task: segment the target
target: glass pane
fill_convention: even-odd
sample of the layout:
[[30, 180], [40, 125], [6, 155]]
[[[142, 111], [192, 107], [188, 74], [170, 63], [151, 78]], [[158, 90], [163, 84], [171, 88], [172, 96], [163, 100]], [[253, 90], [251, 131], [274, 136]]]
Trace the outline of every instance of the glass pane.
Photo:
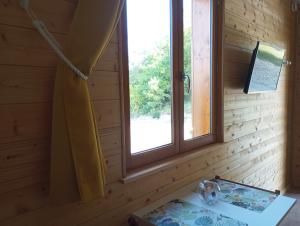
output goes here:
[[127, 0], [128, 45], [130, 106], [131, 148], [131, 153], [135, 153], [172, 143], [172, 125], [171, 121], [172, 115], [171, 63], [170, 38], [170, 0]]
[[184, 26], [184, 73], [189, 76], [191, 81], [190, 90], [188, 88], [188, 79], [185, 80], [184, 103], [184, 139], [190, 139], [208, 134], [210, 133], [211, 129], [211, 46], [211, 0], [183, 0], [183, 12], [184, 16], [183, 20]]

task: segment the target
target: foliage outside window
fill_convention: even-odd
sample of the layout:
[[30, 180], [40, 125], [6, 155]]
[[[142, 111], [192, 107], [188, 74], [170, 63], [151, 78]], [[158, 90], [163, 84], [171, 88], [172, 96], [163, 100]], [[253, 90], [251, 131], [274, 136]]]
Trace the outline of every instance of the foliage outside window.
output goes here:
[[217, 36], [218, 25], [217, 27], [219, 9], [216, 0], [127, 0], [122, 22], [122, 54], [123, 112], [125, 121], [124, 128], [124, 140], [127, 159], [126, 163], [128, 170], [186, 151], [211, 143], [216, 141], [217, 106], [218, 96], [217, 88], [218, 60], [217, 54], [220, 40]]

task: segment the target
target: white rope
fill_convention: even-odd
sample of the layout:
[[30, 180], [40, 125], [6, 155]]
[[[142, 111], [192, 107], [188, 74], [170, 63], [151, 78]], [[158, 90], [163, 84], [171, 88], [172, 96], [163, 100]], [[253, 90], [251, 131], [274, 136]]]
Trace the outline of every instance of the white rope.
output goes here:
[[[43, 31], [53, 43], [61, 50], [62, 50], [62, 49], [61, 45], [60, 45], [52, 34], [48, 31], [46, 25], [42, 22], [44, 21], [38, 20], [34, 20], [33, 23], [33, 25], [37, 27], [37, 26], [40, 27], [36, 29], [42, 29], [42, 33]], [[38, 23], [35, 23], [36, 22]]]
[[73, 65], [71, 61], [66, 57], [62, 51], [61, 45], [59, 44], [55, 38], [48, 30], [44, 23], [36, 17], [36, 15], [30, 10], [29, 5], [29, 0], [20, 0], [20, 5], [24, 8], [28, 15], [31, 19], [34, 27], [35, 27], [48, 43], [59, 57], [60, 58], [64, 61], [75, 74], [81, 78], [81, 79], [86, 80], [89, 78], [81, 72], [77, 67]]

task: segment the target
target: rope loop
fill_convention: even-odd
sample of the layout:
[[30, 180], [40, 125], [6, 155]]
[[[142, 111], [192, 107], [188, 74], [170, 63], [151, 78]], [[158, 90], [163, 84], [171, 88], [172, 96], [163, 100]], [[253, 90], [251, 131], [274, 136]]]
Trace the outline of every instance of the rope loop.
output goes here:
[[61, 46], [57, 41], [54, 36], [50, 33], [43, 21], [39, 20], [38, 18], [30, 8], [30, 0], [20, 0], [20, 4], [22, 8], [26, 11], [28, 15], [31, 19], [33, 25], [48, 43], [61, 60], [80, 78], [84, 80], [88, 80], [88, 77], [79, 70], [64, 54]]

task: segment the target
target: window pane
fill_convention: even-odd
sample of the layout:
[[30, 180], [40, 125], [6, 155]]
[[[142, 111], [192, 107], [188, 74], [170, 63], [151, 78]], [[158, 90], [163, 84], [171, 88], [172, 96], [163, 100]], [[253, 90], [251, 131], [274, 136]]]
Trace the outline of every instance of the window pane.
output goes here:
[[184, 73], [190, 76], [191, 81], [190, 92], [188, 92], [188, 79], [185, 80], [184, 103], [184, 139], [190, 139], [208, 134], [210, 133], [211, 129], [211, 51], [211, 4], [211, 0], [184, 0], [183, 8], [184, 20]]
[[170, 0], [127, 0], [127, 15], [128, 37], [129, 82], [130, 100], [131, 146], [131, 153], [135, 153], [172, 143], [172, 92], [170, 39]]

